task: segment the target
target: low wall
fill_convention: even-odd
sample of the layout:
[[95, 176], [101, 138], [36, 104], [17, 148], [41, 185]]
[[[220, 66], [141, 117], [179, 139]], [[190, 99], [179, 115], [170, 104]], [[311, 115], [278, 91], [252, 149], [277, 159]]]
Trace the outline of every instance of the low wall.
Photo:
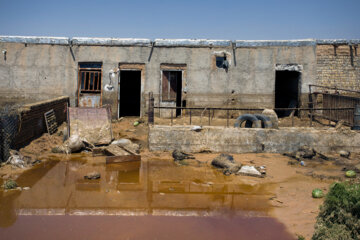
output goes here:
[[234, 128], [216, 127], [203, 127], [203, 131], [197, 132], [191, 130], [192, 126], [168, 126], [156, 125], [149, 128], [149, 147], [150, 151], [164, 150], [169, 151], [176, 149], [187, 152], [198, 152], [204, 150], [210, 150], [214, 152], [242, 153], [257, 152], [279, 153], [295, 151], [301, 146], [307, 145], [316, 149], [316, 150], [324, 153], [333, 151], [346, 150], [353, 152], [360, 152], [360, 133], [349, 130], [338, 131], [334, 129], [329, 129], [295, 128], [267, 129]]
[[21, 107], [18, 111], [20, 116], [19, 123], [18, 133], [15, 138], [13, 145], [13, 148], [17, 149], [22, 147], [26, 145], [36, 138], [40, 137], [43, 133], [47, 132], [46, 124], [45, 122], [44, 113], [52, 109], [54, 110], [56, 118], [58, 125], [65, 121], [66, 121], [67, 115], [66, 113], [67, 105], [69, 102], [69, 97], [64, 96], [48, 100], [25, 105]]

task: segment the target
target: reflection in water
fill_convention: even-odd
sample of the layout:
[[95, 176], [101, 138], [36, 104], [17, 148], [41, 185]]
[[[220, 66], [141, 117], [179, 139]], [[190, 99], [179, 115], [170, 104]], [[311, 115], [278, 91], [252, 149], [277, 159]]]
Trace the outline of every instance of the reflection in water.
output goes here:
[[[61, 162], [51, 161], [25, 173], [17, 180], [20, 186], [31, 186], [30, 190], [21, 192], [13, 191], [6, 193], [2, 192], [0, 196], [0, 228], [8, 227], [15, 223], [16, 216], [33, 215], [95, 215], [140, 216], [252, 216], [266, 215], [269, 208], [267, 186], [260, 184], [251, 185], [243, 183], [240, 178], [229, 178], [209, 167], [179, 166], [172, 161], [157, 159], [145, 160], [141, 162], [106, 165], [104, 159], [99, 157], [78, 161], [65, 161]], [[92, 171], [97, 171], [101, 174], [101, 178], [97, 180], [85, 180], [83, 176]]]

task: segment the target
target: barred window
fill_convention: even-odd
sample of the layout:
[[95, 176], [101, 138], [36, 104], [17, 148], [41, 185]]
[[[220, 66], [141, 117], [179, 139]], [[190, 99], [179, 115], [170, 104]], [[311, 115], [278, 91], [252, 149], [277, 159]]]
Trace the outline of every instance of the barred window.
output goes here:
[[100, 63], [80, 63], [79, 66], [79, 88], [80, 92], [84, 92], [95, 93], [101, 92], [101, 88], [102, 70], [102, 64]]

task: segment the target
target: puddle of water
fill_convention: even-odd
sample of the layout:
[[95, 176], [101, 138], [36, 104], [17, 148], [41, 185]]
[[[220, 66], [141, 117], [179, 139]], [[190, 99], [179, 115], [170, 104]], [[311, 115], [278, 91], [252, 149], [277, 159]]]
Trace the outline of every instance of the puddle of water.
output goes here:
[[4, 239], [23, 239], [31, 235], [31, 239], [54, 239], [54, 235], [58, 239], [130, 239], [134, 240], [139, 239], [175, 240], [192, 239], [203, 240], [220, 239], [224, 240], [229, 239], [266, 240], [274, 239], [281, 240], [295, 239], [285, 232], [284, 226], [270, 218], [258, 217], [259, 218], [234, 217], [230, 218], [220, 217], [175, 217], [153, 216], [130, 216], [126, 217], [122, 216], [21, 216], [18, 220], [12, 227], [4, 229], [0, 229], [0, 236]]
[[[31, 190], [0, 192], [0, 237], [4, 239], [25, 237], [29, 230], [33, 233], [40, 232], [39, 236], [31, 236], [37, 239], [47, 239], [52, 235], [75, 238], [99, 238], [144, 239], [231, 239], [237, 236], [246, 236], [246, 239], [292, 239], [281, 224], [266, 216], [270, 209], [269, 198], [269, 186], [264, 184], [251, 184], [235, 177], [228, 177], [209, 167], [179, 166], [171, 161], [156, 159], [146, 159], [140, 163], [127, 163], [106, 165], [103, 157], [89, 157], [76, 155], [69, 161], [50, 161], [24, 173], [16, 180], [21, 187], [29, 186]], [[83, 176], [92, 171], [98, 171], [102, 177], [97, 180], [85, 180]], [[65, 229], [74, 229], [70, 233]]]

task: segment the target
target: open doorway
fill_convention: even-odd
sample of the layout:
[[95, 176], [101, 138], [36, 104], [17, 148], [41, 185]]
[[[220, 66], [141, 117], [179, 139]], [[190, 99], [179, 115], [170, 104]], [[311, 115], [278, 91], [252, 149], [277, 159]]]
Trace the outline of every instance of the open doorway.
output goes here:
[[[182, 105], [181, 92], [182, 94], [182, 71], [163, 71], [162, 86], [162, 101], [165, 102], [174, 102], [176, 103], [176, 107], [181, 107]], [[182, 115], [181, 114], [181, 109], [177, 109], [176, 112], [176, 116]]]
[[[275, 108], [294, 108], [299, 107], [300, 98], [299, 95], [300, 72], [296, 71], [276, 71], [275, 86]], [[292, 111], [290, 110], [276, 110], [278, 117], [286, 117], [290, 115]]]
[[120, 93], [119, 102], [119, 117], [126, 116], [140, 116], [141, 93], [141, 70], [120, 70], [120, 88], [119, 95]]

